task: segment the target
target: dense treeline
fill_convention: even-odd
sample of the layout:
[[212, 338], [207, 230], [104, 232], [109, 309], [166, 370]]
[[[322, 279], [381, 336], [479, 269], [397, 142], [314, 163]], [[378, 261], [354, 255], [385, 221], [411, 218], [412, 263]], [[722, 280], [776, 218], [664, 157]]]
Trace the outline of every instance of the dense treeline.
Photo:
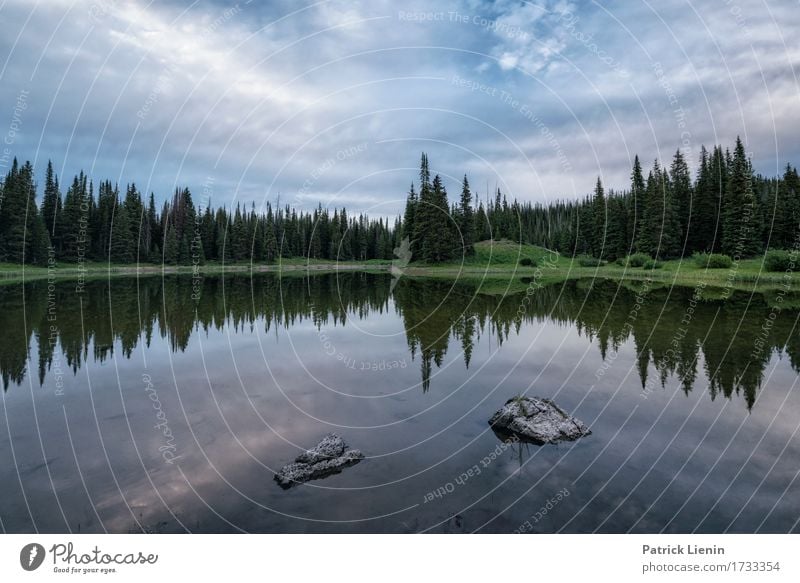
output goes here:
[[741, 140], [737, 138], [733, 153], [717, 145], [711, 152], [702, 147], [696, 178], [692, 178], [687, 161], [679, 149], [668, 168], [656, 160], [645, 178], [639, 158], [635, 157], [629, 190], [606, 193], [599, 177], [593, 194], [580, 201], [559, 201], [548, 205], [511, 202], [497, 189], [493, 199], [474, 207], [466, 175], [459, 204], [449, 207], [445, 190], [438, 175], [431, 182], [426, 154], [422, 157], [419, 194], [411, 186], [403, 222], [403, 234], [411, 239], [415, 258], [436, 262], [460, 257], [462, 252], [469, 254], [474, 241], [505, 239], [547, 247], [569, 255], [585, 254], [608, 260], [615, 260], [634, 253], [644, 253], [654, 258], [669, 259], [700, 253], [722, 253], [735, 257], [753, 256], [768, 248], [781, 249], [794, 246], [800, 220], [800, 179], [796, 168], [788, 165], [780, 179], [755, 176]]
[[349, 217], [345, 209], [327, 210], [320, 206], [312, 212], [297, 211], [289, 206], [279, 209], [268, 203], [263, 212], [257, 213], [253, 204], [249, 210], [238, 205], [235, 209], [196, 207], [189, 189], [180, 187], [158, 210], [153, 193], [145, 200], [134, 183], [127, 186], [123, 195], [110, 181], [99, 182], [96, 194], [94, 184], [82, 172], [74, 178], [63, 197], [51, 163], [47, 166], [41, 208], [36, 205], [36, 185], [31, 164], [19, 165], [16, 159], [0, 187], [0, 262], [46, 264], [49, 258], [69, 262], [89, 260], [119, 263], [146, 262], [173, 264], [203, 263], [208, 260], [274, 262], [281, 256], [347, 260], [390, 259], [396, 245], [395, 234], [400, 232], [399, 217], [393, 226], [384, 218], [371, 219], [364, 215]]
[[722, 253], [735, 257], [753, 256], [767, 249], [784, 249], [795, 246], [800, 218], [800, 179], [796, 168], [788, 164], [782, 177], [771, 178], [755, 175], [741, 140], [737, 139], [733, 153], [717, 145], [711, 152], [701, 149], [697, 174], [693, 180], [686, 159], [680, 150], [676, 152], [668, 168], [656, 160], [645, 178], [639, 158], [635, 157], [629, 190], [606, 192], [599, 177], [592, 195], [578, 201], [561, 201], [548, 205], [513, 202], [509, 204], [499, 191], [484, 210], [482, 202], [475, 213], [475, 240], [506, 239], [543, 246], [569, 255], [582, 254], [613, 260], [638, 252], [662, 259], [675, 258], [699, 253]]
[[498, 188], [492, 200], [475, 204], [466, 174], [457, 203], [451, 203], [440, 175], [431, 177], [427, 155], [422, 153], [418, 192], [412, 182], [402, 220], [348, 216], [346, 209], [299, 211], [289, 206], [275, 209], [269, 202], [261, 213], [237, 205], [235, 209], [196, 207], [189, 189], [180, 187], [158, 210], [153, 193], [145, 200], [134, 184], [127, 185], [124, 195], [109, 181], [100, 182], [97, 189], [83, 172], [74, 177], [64, 196], [50, 163], [47, 168], [41, 206], [37, 204], [37, 188], [31, 163], [19, 165], [16, 160], [0, 186], [0, 262], [43, 264], [50, 258], [70, 262], [85, 260], [179, 264], [201, 263], [207, 260], [273, 262], [282, 257], [347, 260], [391, 259], [403, 240], [407, 240], [412, 260], [439, 263], [471, 255], [475, 241], [507, 239], [542, 246], [568, 254], [586, 254], [611, 261], [636, 252], [663, 259], [713, 252], [739, 257], [753, 256], [768, 248], [794, 247], [800, 215], [800, 181], [797, 170], [788, 164], [781, 178], [756, 176], [739, 138], [732, 153], [716, 145], [710, 153], [703, 147], [694, 180], [682, 151], [677, 151], [668, 167], [655, 160], [646, 178], [638, 157], [634, 160], [629, 190], [606, 192], [599, 177], [592, 195], [577, 201], [560, 201], [547, 205], [508, 201]]

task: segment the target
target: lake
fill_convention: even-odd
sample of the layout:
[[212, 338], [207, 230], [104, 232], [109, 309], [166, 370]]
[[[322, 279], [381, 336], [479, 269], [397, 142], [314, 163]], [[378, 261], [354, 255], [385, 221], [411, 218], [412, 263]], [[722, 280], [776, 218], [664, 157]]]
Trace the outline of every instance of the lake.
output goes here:
[[[779, 290], [760, 294], [644, 283], [577, 280], [546, 286], [518, 277], [508, 292], [464, 282], [353, 272], [315, 275], [227, 275], [194, 281], [188, 276], [123, 277], [88, 282], [79, 290], [73, 280], [0, 285], [0, 370], [4, 386], [0, 424], [0, 527], [8, 532], [799, 532], [800, 393], [796, 390], [800, 360], [797, 297]], [[592, 434], [576, 441], [542, 446], [501, 440], [487, 421], [508, 399], [521, 394], [550, 398], [591, 427]], [[273, 480], [275, 472], [333, 431], [367, 458], [337, 474], [284, 490]]]

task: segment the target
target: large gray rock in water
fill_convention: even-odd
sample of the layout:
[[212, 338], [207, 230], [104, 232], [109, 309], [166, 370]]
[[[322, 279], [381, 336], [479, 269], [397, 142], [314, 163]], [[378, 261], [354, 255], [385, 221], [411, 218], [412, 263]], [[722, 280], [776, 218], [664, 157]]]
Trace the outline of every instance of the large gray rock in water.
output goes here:
[[508, 400], [504, 406], [492, 416], [489, 422], [493, 429], [500, 434], [512, 435], [518, 438], [539, 444], [556, 443], [562, 441], [571, 441], [592, 433], [584, 423], [568, 414], [549, 399], [541, 399], [533, 397], [516, 397]]
[[325, 436], [318, 445], [298, 456], [293, 463], [287, 464], [275, 475], [275, 479], [282, 488], [287, 489], [297, 484], [312, 480], [326, 477], [339, 472], [344, 468], [355, 464], [364, 459], [363, 453], [355, 449], [349, 449], [341, 437], [332, 433]]

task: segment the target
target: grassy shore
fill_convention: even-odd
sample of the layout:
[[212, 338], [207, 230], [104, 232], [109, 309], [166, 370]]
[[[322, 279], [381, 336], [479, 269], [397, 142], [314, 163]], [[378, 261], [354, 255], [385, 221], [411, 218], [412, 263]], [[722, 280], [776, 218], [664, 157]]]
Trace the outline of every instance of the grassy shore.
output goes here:
[[[605, 279], [630, 282], [652, 281], [652, 285], [702, 286], [755, 291], [774, 289], [800, 290], [800, 273], [771, 273], [763, 270], [761, 258], [743, 260], [728, 268], [708, 269], [689, 258], [664, 262], [658, 269], [631, 268], [612, 263], [597, 267], [583, 267], [576, 258], [563, 256], [540, 247], [518, 244], [508, 241], [485, 241], [475, 245], [475, 254], [461, 262], [432, 265], [413, 263], [407, 266], [395, 265], [393, 271], [407, 277], [431, 277], [480, 282], [483, 293], [506, 293], [526, 289], [532, 282], [543, 285], [574, 279]], [[124, 265], [101, 263], [85, 263], [82, 267], [74, 264], [60, 264], [49, 270], [45, 267], [21, 267], [17, 265], [0, 264], [0, 284], [46, 278], [91, 279], [125, 276], [171, 274], [193, 274], [193, 266], [165, 266], [152, 264]], [[287, 273], [365, 270], [390, 272], [394, 266], [390, 261], [344, 262], [290, 258], [270, 265], [245, 263], [231, 264], [206, 263], [198, 268], [201, 274], [268, 272]]]
[[224, 264], [213, 262], [204, 263], [196, 268], [190, 265], [163, 265], [147, 263], [133, 264], [120, 264], [97, 262], [86, 262], [81, 265], [70, 263], [61, 263], [51, 268], [36, 266], [27, 266], [23, 268], [18, 265], [0, 263], [0, 285], [48, 278], [77, 280], [82, 279], [88, 280], [112, 277], [165, 275], [174, 274], [192, 275], [196, 271], [203, 275], [216, 275], [224, 273], [283, 272], [299, 273], [307, 271], [323, 272], [330, 271], [378, 270], [389, 271], [391, 261], [339, 262], [324, 260], [308, 260], [300, 258], [286, 258], [279, 263], [271, 264], [231, 263]]
[[[597, 267], [583, 267], [577, 258], [563, 256], [539, 247], [518, 244], [508, 241], [477, 243], [475, 255], [462, 262], [432, 266], [412, 264], [404, 270], [405, 275], [481, 280], [485, 282], [484, 291], [495, 290], [499, 293], [525, 288], [533, 282], [543, 285], [560, 282], [569, 279], [604, 279], [634, 283], [650, 281], [652, 286], [664, 286], [675, 285], [693, 287], [701, 286], [710, 288], [706, 293], [717, 293], [722, 288], [761, 292], [773, 289], [786, 289], [800, 292], [800, 271], [788, 274], [782, 272], [772, 273], [764, 270], [760, 258], [742, 260], [728, 268], [709, 269], [690, 258], [666, 261], [656, 269], [634, 268], [611, 263]], [[524, 265], [526, 258], [532, 265]]]

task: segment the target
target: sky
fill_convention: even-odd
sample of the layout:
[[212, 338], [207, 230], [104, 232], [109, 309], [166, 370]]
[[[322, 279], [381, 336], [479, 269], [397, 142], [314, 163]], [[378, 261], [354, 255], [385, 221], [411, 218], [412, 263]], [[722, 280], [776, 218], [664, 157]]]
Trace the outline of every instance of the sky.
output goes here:
[[410, 183], [416, 179], [420, 152], [427, 151], [433, 173], [441, 174], [454, 201], [465, 173], [481, 199], [498, 187], [510, 198], [539, 202], [577, 198], [589, 193], [599, 175], [607, 188], [627, 189], [633, 157], [638, 154], [647, 168], [655, 158], [668, 161], [681, 148], [694, 169], [702, 145], [731, 145], [740, 134], [758, 172], [777, 176], [787, 162], [800, 163], [800, 83], [800, 11], [796, 2], [769, 0], [569, 2], [565, 0], [517, 1], [292, 1], [0, 0], [0, 172], [6, 172], [11, 156], [33, 161], [41, 184], [48, 158], [64, 184], [81, 169], [95, 179], [135, 185], [161, 202], [178, 186], [189, 186], [198, 205], [264, 204], [269, 201], [304, 209], [322, 206], [346, 206], [348, 211], [390, 216], [401, 212]]

